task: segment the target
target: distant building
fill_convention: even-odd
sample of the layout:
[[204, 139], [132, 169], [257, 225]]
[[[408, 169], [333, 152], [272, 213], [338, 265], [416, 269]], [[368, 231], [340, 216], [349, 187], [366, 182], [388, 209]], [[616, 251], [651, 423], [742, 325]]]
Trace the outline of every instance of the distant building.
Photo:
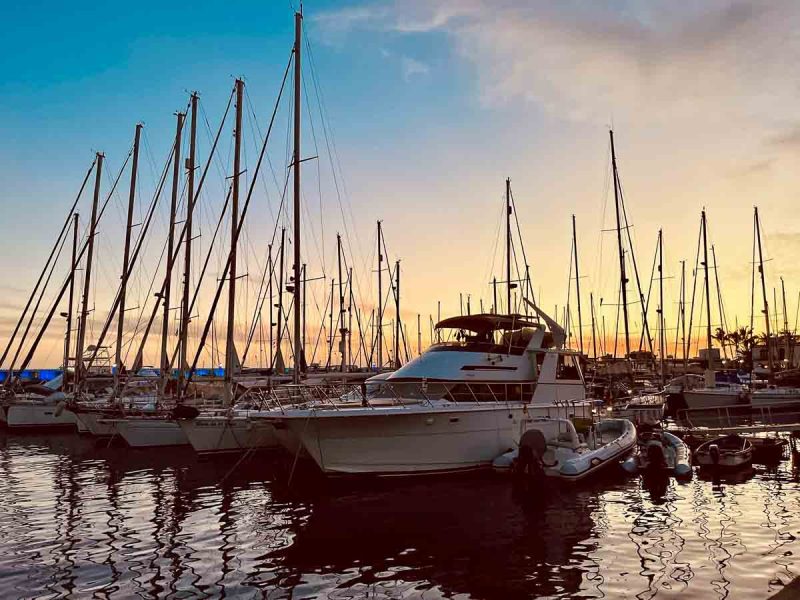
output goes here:
[[[784, 369], [800, 367], [800, 342], [793, 338], [788, 340], [784, 337], [771, 336], [770, 341], [770, 346], [772, 357], [773, 366]], [[762, 343], [753, 346], [751, 351], [754, 368], [762, 367], [766, 369], [769, 363], [769, 359], [767, 345]]]

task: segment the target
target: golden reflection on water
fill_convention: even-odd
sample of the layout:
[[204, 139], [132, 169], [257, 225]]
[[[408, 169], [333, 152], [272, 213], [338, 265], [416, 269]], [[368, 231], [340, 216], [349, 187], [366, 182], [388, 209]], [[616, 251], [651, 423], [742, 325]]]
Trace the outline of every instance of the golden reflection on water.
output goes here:
[[325, 482], [307, 473], [288, 490], [286, 464], [272, 455], [256, 455], [231, 472], [232, 462], [198, 461], [190, 450], [137, 451], [97, 447], [92, 440], [75, 436], [23, 436], [0, 433], [0, 590], [4, 597], [323, 597], [340, 598], [454, 597], [475, 598], [761, 598], [777, 591], [800, 571], [795, 546], [800, 528], [800, 497], [797, 471], [791, 462], [729, 478], [697, 477], [685, 484], [673, 480], [612, 477], [573, 489], [550, 484], [534, 497], [519, 497], [505, 479], [491, 474], [400, 482]]

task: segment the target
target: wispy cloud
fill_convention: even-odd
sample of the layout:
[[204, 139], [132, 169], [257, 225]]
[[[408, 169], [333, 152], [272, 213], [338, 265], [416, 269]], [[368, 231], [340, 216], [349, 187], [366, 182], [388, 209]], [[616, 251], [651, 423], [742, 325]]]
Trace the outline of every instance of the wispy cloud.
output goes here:
[[428, 74], [430, 70], [429, 66], [427, 64], [410, 57], [403, 56], [401, 62], [403, 77], [406, 82], [410, 82], [415, 76], [423, 76]]
[[715, 0], [691, 5], [677, 4], [664, 0], [584, 3], [575, 1], [553, 2], [541, 0], [526, 2], [475, 0], [412, 0], [404, 2], [375, 4], [329, 12], [318, 18], [321, 24], [342, 29], [368, 28], [401, 32], [441, 32], [450, 36], [458, 53], [478, 67], [480, 98], [489, 105], [521, 98], [573, 119], [606, 118], [614, 113], [648, 108], [650, 118], [667, 118], [689, 113], [709, 115], [724, 119], [767, 115], [776, 102], [798, 99], [797, 85], [787, 76], [800, 56], [800, 39], [793, 26], [800, 18], [800, 5], [786, 0], [757, 4], [728, 0]]
[[780, 133], [773, 135], [769, 140], [772, 145], [779, 148], [794, 149], [800, 149], [800, 125], [793, 125]]

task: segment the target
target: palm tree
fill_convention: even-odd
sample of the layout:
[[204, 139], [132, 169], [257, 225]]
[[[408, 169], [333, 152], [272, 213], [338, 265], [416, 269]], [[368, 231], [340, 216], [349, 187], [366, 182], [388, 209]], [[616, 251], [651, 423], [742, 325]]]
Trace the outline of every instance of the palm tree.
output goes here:
[[712, 338], [718, 342], [722, 350], [723, 357], [727, 357], [726, 348], [725, 344], [728, 339], [728, 335], [721, 327], [717, 327], [712, 337]]

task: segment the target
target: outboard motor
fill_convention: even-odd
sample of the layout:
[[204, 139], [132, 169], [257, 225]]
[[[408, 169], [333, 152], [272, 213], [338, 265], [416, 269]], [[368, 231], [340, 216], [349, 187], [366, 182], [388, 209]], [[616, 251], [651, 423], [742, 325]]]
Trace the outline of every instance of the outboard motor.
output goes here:
[[541, 431], [537, 429], [532, 429], [524, 432], [520, 440], [518, 458], [514, 468], [514, 476], [516, 481], [522, 483], [535, 483], [542, 480], [544, 476], [543, 461], [543, 457], [546, 451], [547, 447], [546, 439]]
[[648, 464], [648, 468], [655, 470], [665, 469], [667, 466], [665, 454], [663, 445], [661, 441], [657, 439], [652, 439], [647, 444], [646, 448]]
[[718, 465], [720, 460], [720, 450], [718, 444], [711, 444], [709, 447], [709, 454], [712, 461], [713, 465]]

